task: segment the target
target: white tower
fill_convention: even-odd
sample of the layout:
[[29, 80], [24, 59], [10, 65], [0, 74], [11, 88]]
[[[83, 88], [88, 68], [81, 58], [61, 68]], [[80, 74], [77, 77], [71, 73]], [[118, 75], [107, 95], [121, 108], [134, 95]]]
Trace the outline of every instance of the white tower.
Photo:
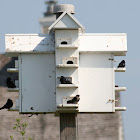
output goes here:
[[48, 0], [50, 1], [46, 1], [45, 4], [47, 5], [47, 9], [45, 13], [44, 12], [44, 17], [39, 19], [40, 24], [41, 28], [41, 33], [45, 33], [44, 34], [48, 33], [48, 29], [51, 24], [56, 20], [56, 15], [53, 14], [54, 5], [58, 3], [57, 2], [56, 0]]

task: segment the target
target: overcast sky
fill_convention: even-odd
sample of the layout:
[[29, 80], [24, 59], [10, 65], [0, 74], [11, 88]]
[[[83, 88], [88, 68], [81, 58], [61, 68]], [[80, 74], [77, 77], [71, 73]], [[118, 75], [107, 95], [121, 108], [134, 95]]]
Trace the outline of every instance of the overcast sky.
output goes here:
[[[123, 112], [124, 125], [125, 139], [128, 140], [140, 140], [140, 134], [139, 136], [140, 126], [140, 67], [140, 53], [139, 55], [140, 47], [140, 42], [139, 44], [140, 36], [140, 4], [140, 0], [80, 0], [60, 0], [59, 3], [67, 3], [74, 4], [76, 13], [75, 16], [81, 23], [86, 28], [86, 32], [91, 33], [127, 33], [128, 37], [128, 52], [126, 57], [116, 57], [116, 60], [121, 61], [119, 60], [126, 59], [126, 65], [127, 71], [124, 73], [120, 73], [116, 74], [116, 84], [127, 87], [127, 91], [121, 93], [122, 99], [122, 106], [127, 106], [127, 111]], [[0, 3], [0, 52], [4, 52], [5, 43], [4, 42], [4, 34], [27, 33], [40, 33], [40, 27], [38, 21], [39, 18], [43, 16], [43, 12], [44, 12], [46, 8], [44, 4], [44, 0], [1, 0]]]

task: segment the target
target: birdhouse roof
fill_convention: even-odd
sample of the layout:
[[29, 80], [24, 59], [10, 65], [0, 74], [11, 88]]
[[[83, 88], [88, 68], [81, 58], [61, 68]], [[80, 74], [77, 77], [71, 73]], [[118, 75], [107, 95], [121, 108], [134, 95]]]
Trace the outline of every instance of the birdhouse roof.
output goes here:
[[48, 28], [49, 32], [53, 29], [81, 29], [82, 31], [83, 33], [85, 29], [83, 25], [81, 25], [79, 21], [71, 14], [70, 13], [65, 11], [52, 25]]

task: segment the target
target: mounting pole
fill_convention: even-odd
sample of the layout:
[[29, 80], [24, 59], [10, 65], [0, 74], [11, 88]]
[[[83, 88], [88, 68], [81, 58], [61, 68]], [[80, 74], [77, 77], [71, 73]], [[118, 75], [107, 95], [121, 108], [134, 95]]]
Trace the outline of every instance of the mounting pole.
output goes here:
[[76, 140], [76, 131], [77, 133], [76, 128], [76, 113], [60, 113], [60, 140]]

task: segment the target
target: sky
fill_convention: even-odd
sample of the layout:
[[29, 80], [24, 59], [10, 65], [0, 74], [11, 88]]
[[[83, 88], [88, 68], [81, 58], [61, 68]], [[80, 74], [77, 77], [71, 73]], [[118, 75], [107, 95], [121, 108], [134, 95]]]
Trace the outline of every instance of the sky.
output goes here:
[[[125, 73], [119, 73], [115, 74], [115, 78], [116, 78], [115, 82], [120, 86], [127, 86], [127, 91], [121, 93], [121, 98], [122, 106], [127, 107], [127, 111], [123, 112], [123, 113], [125, 140], [140, 140], [139, 130], [140, 132], [140, 100], [139, 102], [140, 94], [139, 95], [140, 87], [140, 57], [139, 53], [140, 49], [140, 44], [139, 40], [140, 32], [140, 20], [139, 16], [140, 10], [140, 1], [138, 0], [95, 0], [59, 0], [60, 5], [61, 3], [74, 4], [75, 6], [75, 12], [76, 12], [75, 16], [86, 29], [86, 33], [127, 33], [128, 47], [128, 51], [126, 57], [114, 57], [118, 62], [125, 58], [126, 62], [126, 69], [127, 69]], [[1, 0], [0, 3], [0, 53], [4, 53], [5, 47], [5, 34], [36, 33], [40, 33], [40, 26], [38, 20], [41, 17], [43, 17], [43, 13], [46, 9], [45, 3], [44, 5], [44, 0], [11, 0], [13, 1], [7, 0]]]

